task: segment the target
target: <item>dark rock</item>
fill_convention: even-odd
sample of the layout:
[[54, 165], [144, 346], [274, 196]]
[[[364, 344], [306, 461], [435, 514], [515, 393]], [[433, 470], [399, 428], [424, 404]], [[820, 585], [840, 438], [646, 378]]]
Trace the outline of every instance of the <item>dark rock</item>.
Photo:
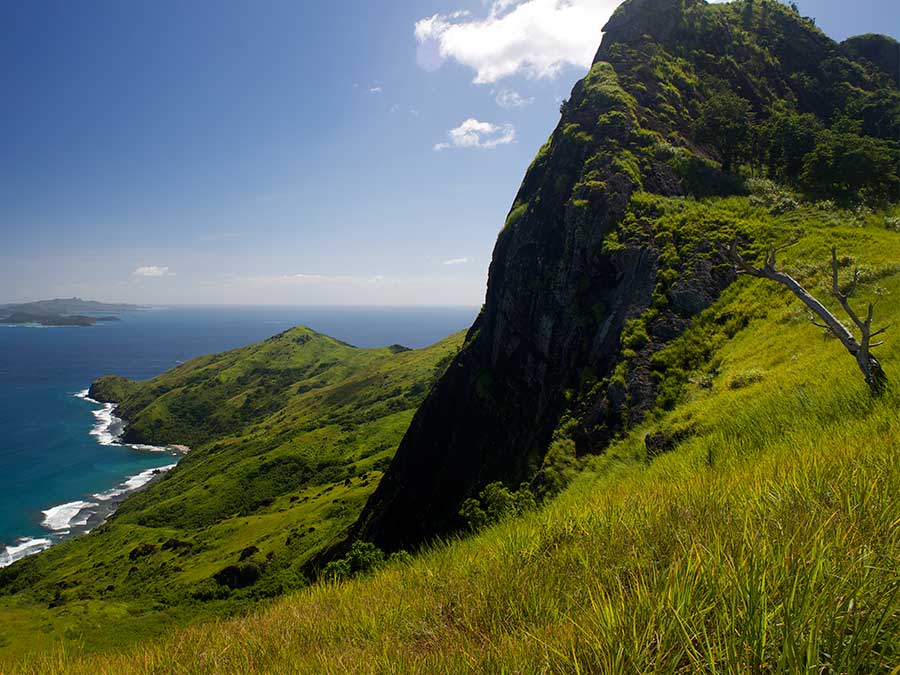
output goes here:
[[252, 546], [247, 547], [240, 552], [239, 559], [242, 562], [251, 557], [260, 551], [256, 546], [250, 545]]
[[254, 584], [260, 577], [262, 572], [260, 566], [254, 563], [241, 563], [243, 564], [230, 565], [224, 568], [215, 574], [213, 578], [219, 585], [226, 586], [231, 589], [245, 588]]
[[146, 556], [152, 555], [157, 552], [157, 548], [154, 544], [141, 544], [132, 549], [129, 554], [129, 559], [133, 561]]
[[644, 439], [647, 459], [649, 461], [663, 454], [673, 451], [681, 443], [691, 436], [687, 430], [677, 430], [665, 429], [660, 431], [647, 434]]
[[190, 551], [194, 545], [191, 542], [179, 540], [174, 538], [170, 538], [161, 545], [161, 550], [178, 551]]
[[[704, 82], [726, 81], [761, 114], [782, 100], [796, 101], [798, 109], [829, 120], [835, 104], [827, 88], [804, 84], [823, 76], [820, 64], [841, 54], [837, 45], [789, 9], [766, 2], [765, 19], [777, 29], [759, 37], [760, 53], [752, 67], [738, 67], [732, 50], [735, 27], [752, 33], [754, 24], [743, 25], [747, 15], [700, 0], [628, 0], [611, 18], [591, 72], [571, 92], [558, 127], [528, 170], [494, 250], [484, 308], [469, 332], [464, 346], [419, 408], [394, 458], [351, 533], [386, 550], [408, 549], [462, 526], [458, 514], [461, 503], [495, 480], [512, 486], [533, 478], [567, 403], [566, 392], [579, 389], [581, 373], [589, 373], [598, 386], [585, 392], [576, 439], [576, 452], [602, 452], [612, 438], [642, 418], [655, 404], [658, 388], [651, 369], [652, 356], [691, 325], [692, 318], [711, 305], [736, 276], [711, 241], [702, 240], [697, 249], [678, 249], [677, 277], [657, 298], [662, 250], [647, 222], [647, 235], [607, 245], [611, 231], [618, 234], [633, 194], [645, 191], [668, 197], [737, 194], [743, 190], [740, 180], [719, 170], [708, 153], [689, 141], [699, 109], [711, 90]], [[646, 327], [649, 339], [624, 353], [621, 340], [626, 322], [646, 316], [652, 306], [659, 310]], [[657, 82], [646, 64], [665, 61], [682, 64], [693, 77]], [[668, 441], [650, 439], [654, 450], [664, 450]], [[331, 550], [321, 560], [335, 559], [340, 550]], [[863, 87], [864, 74], [849, 84]], [[627, 374], [615, 371], [627, 359]]]
[[680, 26], [684, 9], [702, 2], [704, 0], [627, 0], [615, 12], [603, 29], [605, 42], [625, 42], [637, 40], [647, 35], [661, 41], [668, 39]]

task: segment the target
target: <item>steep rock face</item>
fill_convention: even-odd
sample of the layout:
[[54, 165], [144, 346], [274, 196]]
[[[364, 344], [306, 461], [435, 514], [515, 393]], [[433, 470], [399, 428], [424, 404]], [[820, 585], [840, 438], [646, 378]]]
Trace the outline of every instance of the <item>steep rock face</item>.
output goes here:
[[[677, 241], [657, 239], [650, 220], [637, 218], [628, 209], [641, 192], [667, 196], [726, 193], [736, 188], [689, 140], [700, 103], [718, 87], [732, 87], [760, 112], [775, 101], [828, 118], [832, 113], [820, 65], [840, 53], [836, 44], [790, 10], [767, 0], [711, 6], [700, 0], [629, 0], [613, 15], [592, 68], [563, 106], [561, 121], [529, 169], [495, 247], [484, 309], [467, 336], [466, 345], [421, 406], [389, 469], [351, 534], [390, 549], [413, 546], [458, 527], [460, 503], [495, 479], [513, 485], [535, 476], [572, 391], [583, 391], [581, 423], [575, 437], [579, 452], [600, 452], [622, 428], [637, 421], [655, 404], [657, 384], [651, 370], [652, 355], [683, 331], [694, 315], [710, 305], [735, 276], [713, 243], [700, 239]], [[616, 370], [623, 360], [623, 330], [641, 316], [647, 334], [629, 342], [626, 374]], [[846, 67], [848, 81], [865, 87], [869, 75], [853, 64]], [[629, 236], [618, 236], [627, 216]], [[672, 249], [680, 262], [672, 268]], [[663, 260], [668, 277], [659, 276]]]

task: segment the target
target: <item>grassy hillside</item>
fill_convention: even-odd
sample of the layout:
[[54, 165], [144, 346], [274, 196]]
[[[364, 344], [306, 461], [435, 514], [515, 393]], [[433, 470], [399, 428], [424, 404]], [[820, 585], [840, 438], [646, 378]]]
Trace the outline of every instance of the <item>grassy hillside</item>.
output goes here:
[[[900, 321], [900, 191], [900, 93], [876, 62], [830, 40], [796, 10], [768, 0], [709, 5], [701, 0], [627, 0], [610, 20], [596, 62], [561, 107], [561, 122], [530, 167], [496, 246], [484, 307], [464, 346], [461, 335], [423, 351], [357, 350], [301, 329], [247, 350], [197, 360], [146, 384], [108, 378], [96, 384], [94, 395], [120, 402], [133, 441], [186, 443], [196, 448], [171, 475], [125, 504], [115, 520], [88, 537], [0, 572], [0, 626], [10, 655], [67, 637], [63, 651], [30, 656], [12, 667], [28, 672], [171, 673], [897, 672], [900, 617], [898, 581], [900, 337], [877, 351], [895, 387], [874, 400], [842, 345], [808, 322], [806, 309], [780, 285], [736, 275], [728, 244], [739, 239], [743, 254], [758, 263], [769, 245], [786, 245], [779, 263], [830, 306], [830, 247], [837, 247], [843, 284], [860, 271], [854, 304], [877, 300], [877, 325]], [[529, 488], [509, 498], [524, 515], [459, 539], [467, 514], [481, 516], [471, 500], [499, 481]], [[325, 582], [364, 568], [352, 554], [378, 545], [389, 551], [423, 543], [432, 547], [341, 583]], [[314, 587], [306, 587], [303, 564], [325, 548], [337, 561]], [[241, 619], [221, 614], [291, 591]], [[151, 642], [163, 625], [213, 617]]]
[[239, 611], [252, 603], [305, 585], [301, 566], [352, 522], [380, 478], [421, 399], [463, 342], [462, 333], [420, 351], [401, 348], [358, 349], [304, 328], [295, 328], [257, 345], [194, 359], [148, 382], [131, 382], [113, 377], [96, 382], [91, 393], [104, 399], [120, 401], [123, 414], [130, 420], [128, 437], [139, 442], [188, 444], [194, 449], [163, 479], [125, 501], [111, 521], [87, 535], [0, 570], [0, 648], [7, 653], [38, 649], [59, 642], [93, 648], [152, 636], [173, 624], [210, 615]]
[[[392, 564], [370, 576], [338, 584], [320, 583], [239, 620], [215, 621], [119, 653], [83, 657], [76, 653], [45, 655], [17, 665], [24, 673], [496, 673], [895, 672], [900, 660], [900, 386], [900, 339], [893, 335], [878, 352], [895, 386], [880, 400], [872, 400], [854, 364], [839, 343], [809, 323], [804, 307], [780, 286], [745, 276], [732, 287], [659, 357], [696, 365], [672, 385], [672, 404], [658, 406], [642, 425], [613, 443], [606, 454], [583, 461], [585, 471], [557, 498], [520, 518], [506, 521], [470, 537], [435, 546], [407, 564]], [[797, 207], [775, 216], [755, 196], [684, 203], [693, 218], [800, 234], [798, 243], [784, 252], [782, 265], [827, 302], [829, 246], [839, 247], [848, 277], [856, 264], [864, 271], [856, 303], [875, 298], [878, 322], [900, 324], [900, 232], [896, 232], [897, 213], [862, 214], [836, 210], [830, 205]], [[651, 459], [647, 439], [660, 434], [673, 440], [669, 450]], [[654, 220], [662, 227], [672, 214]]]
[[[735, 279], [721, 246], [739, 232], [756, 252], [770, 239], [790, 241], [792, 222], [775, 223], [756, 215], [739, 224], [715, 207], [699, 214], [688, 198], [746, 194], [745, 178], [764, 176], [791, 186], [796, 193], [778, 204], [778, 191], [757, 195], [776, 210], [794, 205], [799, 197], [850, 205], [900, 200], [900, 90], [868, 59], [860, 61], [791, 7], [774, 0], [748, 0], [711, 4], [701, 0], [626, 0], [607, 23], [593, 66], [562, 104], [560, 122], [527, 171], [494, 249], [484, 306], [470, 340], [452, 368], [425, 401], [353, 533], [388, 550], [411, 547], [460, 528], [459, 508], [494, 481], [513, 487], [532, 479], [558, 436], [574, 441], [579, 454], [600, 453], [662, 401], [671, 404], [681, 372], [705, 357], [702, 342], [684, 354], [662, 353]], [[726, 336], [754, 315], [742, 311], [713, 334]]]

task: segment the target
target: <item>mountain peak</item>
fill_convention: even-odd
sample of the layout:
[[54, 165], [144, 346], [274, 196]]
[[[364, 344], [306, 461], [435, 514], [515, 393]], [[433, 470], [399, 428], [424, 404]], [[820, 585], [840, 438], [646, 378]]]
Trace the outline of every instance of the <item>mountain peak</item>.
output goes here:
[[606, 39], [617, 42], [626, 42], [639, 38], [644, 35], [649, 35], [659, 40], [664, 40], [677, 28], [680, 18], [686, 9], [701, 4], [706, 4], [704, 0], [626, 0], [614, 13], [603, 29]]

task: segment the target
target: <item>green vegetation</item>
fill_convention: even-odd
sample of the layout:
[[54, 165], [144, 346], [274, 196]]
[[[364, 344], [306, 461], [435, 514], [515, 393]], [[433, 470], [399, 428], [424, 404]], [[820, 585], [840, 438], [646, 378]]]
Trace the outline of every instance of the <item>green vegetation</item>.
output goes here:
[[305, 585], [304, 565], [353, 522], [392, 456], [419, 403], [461, 345], [462, 333], [426, 349], [358, 349], [304, 328], [295, 328], [256, 345], [221, 354], [197, 358], [145, 383], [105, 377], [92, 388], [93, 395], [121, 402], [120, 409], [129, 420], [128, 436], [135, 441], [186, 444], [194, 448], [175, 469], [146, 490], [126, 499], [113, 519], [86, 536], [59, 545], [0, 571], [0, 649], [8, 653], [46, 647], [61, 640], [90, 649], [150, 638], [175, 624], [242, 611], [256, 602]]
[[[839, 343], [810, 324], [803, 306], [786, 290], [765, 280], [741, 278], [665, 352], [667, 359], [691, 365], [671, 408], [661, 406], [597, 457], [582, 460], [584, 470], [558, 498], [461, 539], [434, 546], [409, 561], [381, 565], [371, 574], [337, 584], [322, 582], [245, 618], [201, 625], [123, 652], [90, 656], [50, 653], [15, 667], [25, 673], [293, 673], [628, 672], [891, 673], [900, 659], [900, 575], [900, 464], [895, 460], [900, 430], [898, 390], [873, 400]], [[859, 291], [862, 299], [884, 297], [878, 306], [887, 322], [899, 323], [900, 267], [900, 234], [885, 227], [885, 214], [872, 214], [859, 225], [852, 213], [807, 206], [771, 218], [773, 231], [800, 230], [801, 240], [783, 254], [785, 268], [824, 298], [829, 284], [828, 253], [832, 244], [867, 270]], [[688, 208], [748, 221], [767, 218], [747, 197], [697, 202]], [[890, 340], [879, 352], [887, 371], [900, 374], [900, 341]], [[725, 328], [737, 316], [743, 316], [741, 329]]]
[[[16, 670], [40, 673], [519, 673], [895, 673], [900, 659], [900, 463], [900, 390], [872, 397], [838, 340], [809, 323], [806, 309], [787, 289], [759, 278], [737, 277], [727, 247], [738, 238], [748, 263], [759, 264], [769, 246], [795, 242], [780, 258], [784, 269], [832, 309], [830, 250], [841, 251], [839, 274], [844, 285], [859, 266], [858, 301], [879, 301], [879, 321], [900, 324], [900, 178], [900, 93], [883, 71], [885, 41], [869, 38], [843, 49], [796, 12], [772, 0], [709, 4], [694, 0], [628, 1], [614, 15], [598, 60], [562, 107], [561, 125], [535, 159], [497, 242], [496, 277], [478, 328], [412, 427], [382, 496], [375, 541], [409, 541], [449, 514], [470, 531], [393, 558], [370, 542], [341, 539], [384, 470], [424, 393], [458, 352], [461, 336], [423, 351], [357, 350], [299, 329], [248, 351], [199, 359], [147, 384], [105, 379], [95, 393], [120, 401], [135, 439], [186, 443], [196, 448], [170, 476], [124, 505], [116, 519], [97, 532], [0, 573], [3, 635], [70, 632], [63, 648], [13, 663]], [[889, 337], [877, 354], [887, 373], [900, 373], [900, 341]], [[304, 563], [334, 544], [322, 575], [307, 586]], [[156, 642], [123, 643], [159, 631], [163, 622], [192, 623]], [[247, 616], [222, 618], [256, 600], [291, 592]], [[405, 518], [410, 539], [383, 536]]]
[[900, 144], [850, 133], [838, 133], [829, 131], [819, 135], [814, 149], [804, 157], [800, 183], [813, 197], [837, 199], [845, 203], [857, 201], [870, 202], [881, 202], [897, 194], [900, 184]]
[[95, 301], [86, 301], [78, 298], [39, 301], [19, 304], [0, 305], [0, 324], [37, 324], [45, 326], [71, 326], [88, 327], [100, 322], [119, 321], [116, 316], [98, 316], [99, 313], [112, 314], [143, 309], [142, 307], [135, 305], [102, 303]]
[[460, 514], [466, 521], [470, 529], [477, 530], [505, 519], [523, 514], [536, 506], [535, 496], [526, 483], [522, 485], [514, 492], [499, 482], [494, 482], [486, 486], [479, 494], [478, 498], [471, 498], [466, 500], [461, 507]]
[[723, 170], [730, 173], [736, 163], [747, 158], [750, 152], [753, 135], [752, 122], [752, 114], [749, 102], [729, 91], [715, 94], [701, 106], [695, 132], [698, 142], [711, 144], [721, 157]]

